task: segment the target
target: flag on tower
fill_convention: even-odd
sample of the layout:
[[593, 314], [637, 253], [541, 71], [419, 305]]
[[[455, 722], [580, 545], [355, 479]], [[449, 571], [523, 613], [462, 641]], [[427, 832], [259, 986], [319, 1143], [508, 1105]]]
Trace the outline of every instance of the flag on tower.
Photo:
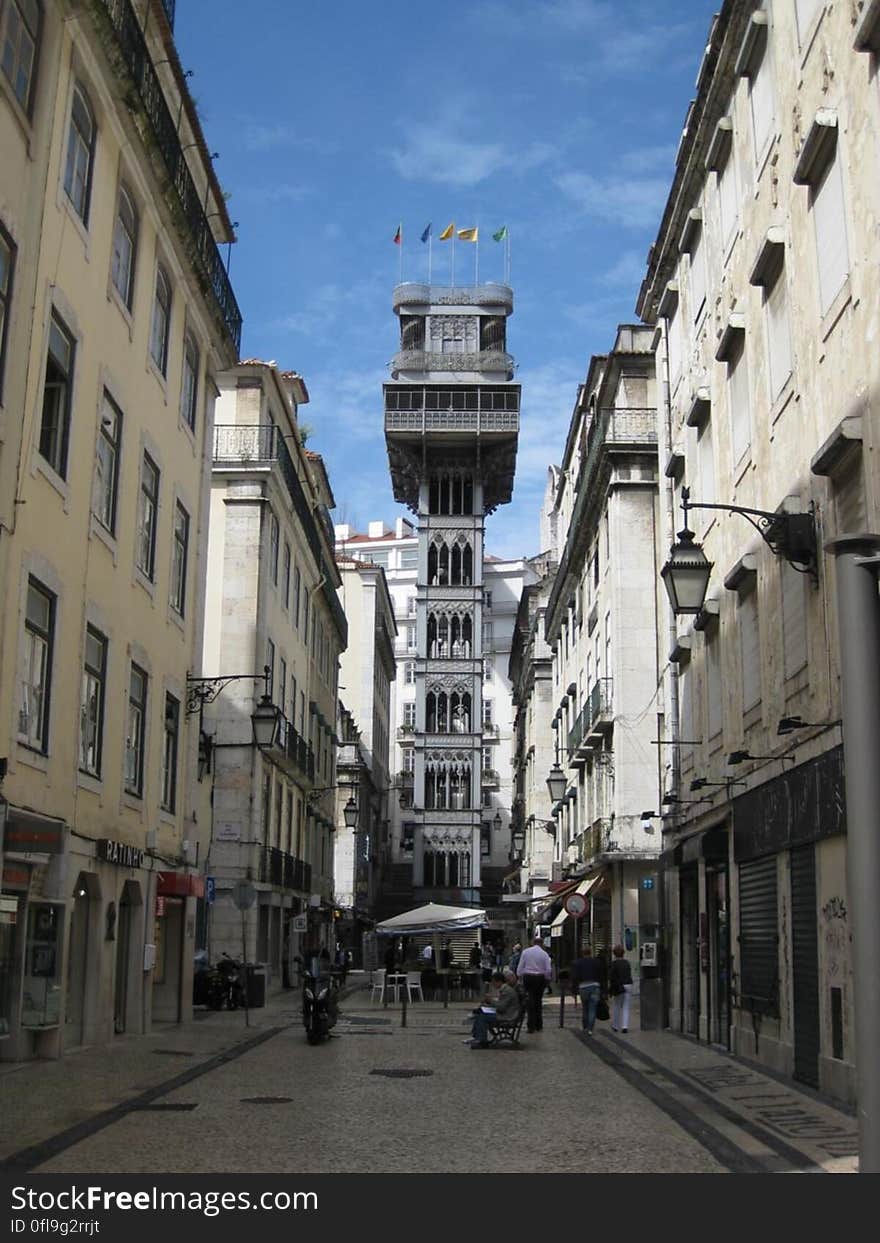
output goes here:
[[393, 239], [393, 243], [397, 245], [402, 245], [402, 224], [399, 224], [396, 232]]
[[455, 226], [454, 222], [449, 224], [447, 228], [439, 235], [439, 240], [444, 241], [454, 237]]
[[461, 241], [478, 242], [478, 227], [468, 228], [469, 229], [458, 230], [457, 236]]
[[500, 242], [508, 237], [508, 228], [505, 224], [497, 231], [492, 234], [493, 240]]
[[421, 242], [426, 243], [431, 236], [431, 223], [429, 223], [421, 235]]

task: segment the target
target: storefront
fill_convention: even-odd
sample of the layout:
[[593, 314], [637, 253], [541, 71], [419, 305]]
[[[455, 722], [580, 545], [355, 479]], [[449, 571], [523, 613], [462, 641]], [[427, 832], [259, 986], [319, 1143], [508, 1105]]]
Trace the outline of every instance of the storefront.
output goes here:
[[159, 871], [156, 878], [156, 895], [154, 901], [153, 938], [148, 956], [153, 959], [152, 982], [152, 1020], [160, 1022], [180, 1022], [192, 1012], [192, 982], [195, 946], [196, 900], [204, 897], [204, 876], [182, 872]]

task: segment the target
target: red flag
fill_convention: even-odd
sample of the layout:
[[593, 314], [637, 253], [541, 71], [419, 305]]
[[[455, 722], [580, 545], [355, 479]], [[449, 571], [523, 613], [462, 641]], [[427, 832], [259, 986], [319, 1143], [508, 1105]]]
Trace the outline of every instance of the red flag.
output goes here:
[[395, 235], [393, 239], [393, 243], [397, 245], [402, 245], [402, 225], [399, 225]]

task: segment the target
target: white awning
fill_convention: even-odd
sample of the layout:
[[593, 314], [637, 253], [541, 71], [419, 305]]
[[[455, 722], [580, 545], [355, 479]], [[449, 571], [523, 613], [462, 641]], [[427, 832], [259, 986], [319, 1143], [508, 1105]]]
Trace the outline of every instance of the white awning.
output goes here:
[[[602, 878], [602, 874], [598, 873], [590, 877], [584, 879], [572, 892], [586, 896], [593, 890]], [[561, 935], [561, 926], [569, 916], [564, 904], [555, 917], [550, 926], [551, 930], [551, 935]], [[560, 932], [553, 932], [559, 927]], [[566, 893], [566, 897], [570, 896]]]

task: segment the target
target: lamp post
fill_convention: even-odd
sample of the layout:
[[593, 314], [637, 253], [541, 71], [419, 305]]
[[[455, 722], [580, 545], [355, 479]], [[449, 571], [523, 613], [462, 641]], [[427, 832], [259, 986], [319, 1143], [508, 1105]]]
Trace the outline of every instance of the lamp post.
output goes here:
[[845, 750], [845, 783], [847, 830], [847, 889], [850, 906], [854, 979], [864, 982], [854, 995], [855, 1027], [855, 1056], [859, 1142], [859, 1173], [880, 1173], [880, 1058], [876, 1055], [880, 1038], [880, 990], [871, 986], [880, 956], [880, 922], [876, 917], [877, 894], [880, 889], [880, 835], [877, 831], [877, 810], [880, 805], [880, 673], [880, 599], [877, 580], [880, 569], [880, 534], [841, 535], [825, 544], [836, 563], [843, 731]]

